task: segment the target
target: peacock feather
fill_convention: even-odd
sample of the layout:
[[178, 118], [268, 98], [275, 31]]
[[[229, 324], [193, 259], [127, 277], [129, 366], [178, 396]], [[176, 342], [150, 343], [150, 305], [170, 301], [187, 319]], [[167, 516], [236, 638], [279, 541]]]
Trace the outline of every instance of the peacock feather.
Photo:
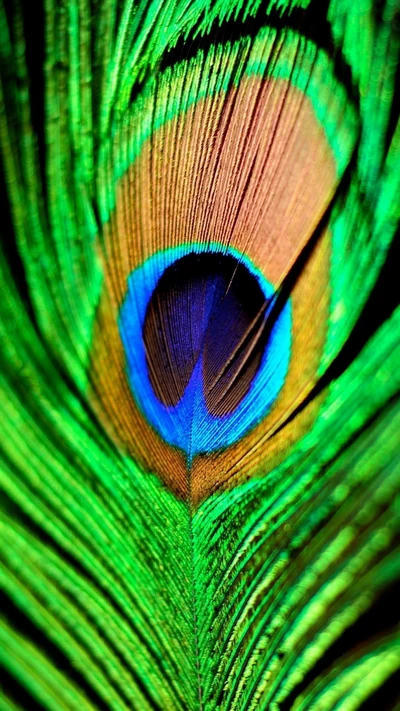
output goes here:
[[395, 0], [0, 0], [0, 143], [2, 163], [1, 323], [0, 711], [124, 710], [149, 711], [382, 711], [400, 709], [400, 445], [400, 312], [398, 292], [400, 201], [400, 4]]

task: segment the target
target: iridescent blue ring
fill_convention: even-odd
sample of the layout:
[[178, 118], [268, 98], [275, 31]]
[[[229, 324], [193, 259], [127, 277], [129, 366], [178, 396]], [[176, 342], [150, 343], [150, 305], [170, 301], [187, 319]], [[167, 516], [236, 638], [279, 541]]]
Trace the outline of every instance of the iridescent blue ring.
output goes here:
[[197, 454], [206, 454], [229, 447], [236, 442], [259, 423], [268, 413], [282, 388], [288, 371], [291, 351], [291, 305], [289, 299], [281, 311], [273, 326], [258, 369], [245, 396], [232, 413], [218, 417], [212, 415], [206, 407], [202, 385], [202, 360], [200, 356], [181, 400], [175, 406], [166, 406], [156, 397], [149, 378], [143, 336], [143, 330], [148, 304], [160, 278], [166, 269], [176, 261], [191, 253], [208, 253], [232, 256], [243, 264], [256, 279], [267, 300], [273, 296], [274, 288], [248, 258], [234, 249], [217, 243], [200, 244], [192, 243], [157, 252], [131, 273], [127, 281], [127, 293], [119, 313], [118, 326], [126, 357], [127, 376], [133, 396], [141, 412], [164, 441], [183, 450], [189, 463]]

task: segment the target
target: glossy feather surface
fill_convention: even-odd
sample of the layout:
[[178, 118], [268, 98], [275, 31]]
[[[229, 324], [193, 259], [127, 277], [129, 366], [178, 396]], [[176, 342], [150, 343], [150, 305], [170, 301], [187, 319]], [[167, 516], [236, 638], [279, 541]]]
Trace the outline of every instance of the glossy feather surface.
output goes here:
[[272, 0], [268, 2], [87, 0], [47, 0], [38, 4], [4, 0], [0, 2], [2, 206], [0, 337], [1, 342], [0, 591], [0, 710], [134, 709], [138, 711], [372, 711], [399, 708], [400, 454], [400, 316], [397, 280], [400, 177], [399, 79], [400, 9], [397, 0]]

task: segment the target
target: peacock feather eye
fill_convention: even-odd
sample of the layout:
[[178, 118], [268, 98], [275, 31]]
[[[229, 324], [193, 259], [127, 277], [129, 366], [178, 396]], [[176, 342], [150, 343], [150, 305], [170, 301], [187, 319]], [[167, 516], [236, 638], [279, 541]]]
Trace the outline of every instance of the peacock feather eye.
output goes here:
[[[120, 158], [110, 164], [116, 187], [105, 206], [104, 281], [94, 339], [92, 366], [97, 384], [94, 399], [101, 398], [116, 439], [179, 494], [197, 501], [221, 485], [231, 485], [260, 471], [259, 462], [272, 467], [311, 424], [315, 402], [283, 430], [281, 426], [314, 387], [323, 364], [330, 305], [330, 268], [335, 257], [328, 214], [355, 147], [359, 132], [357, 110], [345, 86], [336, 79], [334, 65], [322, 49], [293, 32], [280, 33], [268, 28], [235, 43], [217, 44], [169, 67], [147, 81], [125, 117], [107, 155]], [[145, 433], [142, 451], [138, 432]], [[109, 372], [119, 374], [109, 382]]]

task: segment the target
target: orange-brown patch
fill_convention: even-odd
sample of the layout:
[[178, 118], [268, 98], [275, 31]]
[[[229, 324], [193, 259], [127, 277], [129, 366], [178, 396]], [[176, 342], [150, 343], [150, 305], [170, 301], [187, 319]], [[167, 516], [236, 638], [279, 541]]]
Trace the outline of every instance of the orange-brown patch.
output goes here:
[[282, 80], [265, 80], [255, 76], [243, 78], [237, 89], [200, 100], [185, 112], [163, 125], [144, 143], [140, 156], [117, 184], [115, 211], [105, 229], [104, 263], [105, 279], [93, 340], [92, 375], [92, 398], [103, 421], [114, 437], [140, 465], [155, 473], [178, 495], [197, 502], [221, 486], [229, 486], [273, 467], [313, 422], [318, 404], [311, 405], [276, 435], [271, 436], [276, 428], [302, 399], [314, 384], [324, 342], [328, 308], [329, 262], [329, 234], [320, 240], [292, 293], [293, 343], [290, 367], [284, 386], [269, 415], [247, 435], [226, 451], [196, 458], [189, 473], [183, 454], [165, 443], [147, 422], [135, 403], [126, 375], [125, 356], [117, 325], [118, 313], [126, 294], [127, 280], [132, 271], [156, 252], [178, 244], [216, 242], [244, 253], [272, 284], [279, 285], [312, 233], [331, 198], [337, 183], [335, 164], [325, 135], [315, 116], [309, 99], [299, 90]]

